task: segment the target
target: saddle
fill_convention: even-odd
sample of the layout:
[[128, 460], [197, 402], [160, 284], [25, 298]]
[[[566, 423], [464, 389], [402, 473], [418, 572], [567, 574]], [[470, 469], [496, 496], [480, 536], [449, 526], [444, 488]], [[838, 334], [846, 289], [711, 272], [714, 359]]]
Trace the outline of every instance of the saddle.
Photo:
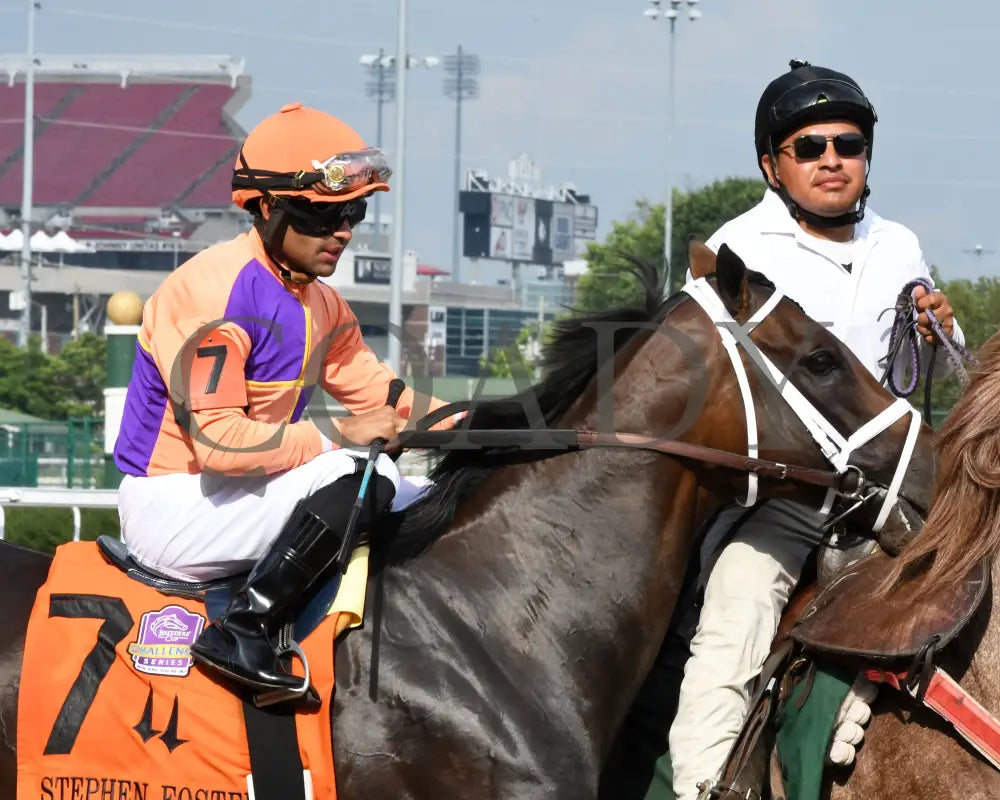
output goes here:
[[731, 750], [719, 782], [704, 796], [726, 800], [758, 800], [769, 797], [778, 800], [786, 796], [776, 745], [776, 717], [803, 682], [811, 682], [817, 664], [828, 664], [859, 672], [872, 669], [906, 673], [914, 678], [914, 686], [925, 685], [931, 670], [933, 653], [945, 647], [966, 627], [981, 604], [989, 587], [989, 565], [981, 562], [965, 579], [931, 594], [914, 599], [920, 588], [920, 581], [907, 582], [885, 599], [871, 596], [893, 566], [893, 558], [878, 550], [854, 563], [822, 590], [813, 583], [799, 588], [787, 606], [769, 655], [760, 675], [747, 719]]
[[205, 601], [208, 595], [223, 593], [227, 596], [244, 583], [248, 573], [223, 578], [212, 581], [196, 582], [183, 581], [166, 577], [149, 570], [137, 562], [129, 553], [126, 545], [119, 539], [105, 534], [97, 538], [98, 549], [107, 561], [125, 573], [132, 579], [155, 589], [168, 596], [176, 596]]
[[891, 667], [897, 662], [911, 660], [934, 638], [937, 650], [947, 646], [970, 620], [984, 598], [989, 585], [989, 572], [985, 563], [980, 563], [962, 580], [931, 594], [917, 596], [921, 588], [919, 580], [905, 583], [885, 598], [872, 599], [872, 594], [893, 567], [892, 559], [882, 553], [875, 553], [859, 561], [814, 598], [794, 624], [790, 634], [808, 652], [831, 658], [854, 668]]
[[[117, 538], [102, 534], [97, 540], [98, 549], [105, 560], [123, 572], [130, 578], [155, 589], [165, 595], [204, 601], [210, 618], [217, 617], [228, 604], [232, 595], [244, 585], [249, 573], [245, 572], [211, 581], [189, 582], [166, 577], [144, 567], [129, 554], [126, 545]], [[290, 632], [296, 641], [300, 641], [310, 634], [323, 620], [340, 584], [339, 578], [335, 578], [314, 592], [313, 596], [296, 618]], [[314, 706], [319, 702], [315, 690], [311, 688], [300, 701], [306, 706]]]

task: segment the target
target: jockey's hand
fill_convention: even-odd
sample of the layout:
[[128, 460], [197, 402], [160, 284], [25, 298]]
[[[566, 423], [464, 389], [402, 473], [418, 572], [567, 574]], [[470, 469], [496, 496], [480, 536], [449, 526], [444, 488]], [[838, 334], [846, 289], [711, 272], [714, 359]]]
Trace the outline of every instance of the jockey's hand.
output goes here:
[[930, 327], [926, 311], [930, 309], [948, 336], [952, 336], [954, 328], [954, 313], [949, 301], [945, 294], [937, 290], [928, 294], [923, 286], [916, 286], [913, 295], [919, 312], [917, 330], [925, 339], [929, 343], [934, 343], [936, 338]]
[[384, 406], [374, 411], [338, 419], [339, 427], [346, 446], [368, 446], [376, 439], [392, 440], [406, 426], [406, 420], [399, 415], [394, 407]]

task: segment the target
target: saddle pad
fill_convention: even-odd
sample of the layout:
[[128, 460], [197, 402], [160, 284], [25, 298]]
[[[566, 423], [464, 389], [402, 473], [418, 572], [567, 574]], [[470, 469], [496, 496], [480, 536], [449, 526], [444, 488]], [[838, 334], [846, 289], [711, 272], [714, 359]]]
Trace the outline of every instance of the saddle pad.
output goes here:
[[818, 665], [812, 682], [803, 680], [795, 688], [776, 717], [775, 724], [777, 728], [776, 745], [787, 800], [819, 800], [827, 753], [830, 743], [837, 714], [853, 682], [856, 673], [846, 669]]
[[[43, 797], [137, 797], [167, 800], [190, 798], [248, 799], [249, 753], [241, 700], [227, 685], [208, 678], [189, 657], [189, 647], [206, 623], [206, 609], [199, 601], [166, 596], [131, 579], [103, 559], [94, 542], [72, 542], [58, 547], [46, 582], [38, 592], [27, 629], [19, 697], [17, 737], [18, 800]], [[302, 644], [309, 661], [312, 681], [323, 700], [321, 709], [295, 714], [299, 753], [313, 799], [335, 800], [330, 711], [334, 683], [333, 638], [353, 618], [349, 612], [328, 615]]]

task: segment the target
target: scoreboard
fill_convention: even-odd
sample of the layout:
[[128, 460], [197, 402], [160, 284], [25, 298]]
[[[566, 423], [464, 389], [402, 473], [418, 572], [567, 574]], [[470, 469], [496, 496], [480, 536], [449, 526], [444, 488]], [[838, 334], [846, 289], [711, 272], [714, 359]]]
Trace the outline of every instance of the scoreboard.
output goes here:
[[481, 258], [552, 266], [583, 257], [588, 242], [595, 239], [597, 226], [597, 207], [590, 203], [590, 198], [568, 187], [542, 189], [529, 182], [507, 181], [491, 181], [481, 173], [470, 172], [466, 178], [467, 189], [459, 193], [459, 210], [463, 217], [463, 256], [470, 258]]

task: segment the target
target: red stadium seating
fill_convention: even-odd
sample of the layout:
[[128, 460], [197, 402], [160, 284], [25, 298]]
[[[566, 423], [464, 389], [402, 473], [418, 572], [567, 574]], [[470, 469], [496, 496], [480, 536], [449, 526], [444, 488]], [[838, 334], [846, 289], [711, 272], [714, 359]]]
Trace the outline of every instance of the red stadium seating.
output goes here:
[[[237, 91], [228, 85], [196, 82], [132, 83], [123, 88], [118, 83], [38, 82], [35, 88], [36, 136], [34, 150], [34, 205], [128, 209], [203, 207], [224, 208], [230, 206], [229, 172], [240, 142], [225, 125], [223, 107]], [[0, 88], [0, 205], [16, 209], [21, 203], [24, 87], [20, 84]]]
[[231, 183], [233, 168], [238, 150], [238, 143], [234, 143], [230, 157], [226, 159], [207, 176], [185, 199], [183, 206], [194, 207], [227, 206], [231, 201]]
[[[8, 157], [20, 152], [23, 145], [24, 129], [23, 119], [24, 97], [24, 84], [17, 84], [12, 87], [0, 85], [0, 150], [0, 168], [5, 172], [16, 171], [19, 175], [23, 167], [20, 157], [7, 165]], [[74, 84], [52, 83], [41, 83], [36, 86], [35, 97], [35, 115], [39, 117], [48, 117], [56, 106], [73, 88]], [[18, 191], [17, 202], [20, 198], [20, 182], [18, 182]]]
[[[234, 149], [234, 140], [222, 125], [219, 110], [234, 91], [226, 86], [211, 86], [198, 87], [174, 115], [151, 135], [87, 200], [87, 205], [141, 207], [169, 205], [178, 198], [198, 179], [214, 168], [221, 159]], [[222, 195], [222, 202], [216, 201], [213, 205], [229, 205], [229, 198]], [[180, 172], [172, 167], [182, 162], [186, 169]]]

